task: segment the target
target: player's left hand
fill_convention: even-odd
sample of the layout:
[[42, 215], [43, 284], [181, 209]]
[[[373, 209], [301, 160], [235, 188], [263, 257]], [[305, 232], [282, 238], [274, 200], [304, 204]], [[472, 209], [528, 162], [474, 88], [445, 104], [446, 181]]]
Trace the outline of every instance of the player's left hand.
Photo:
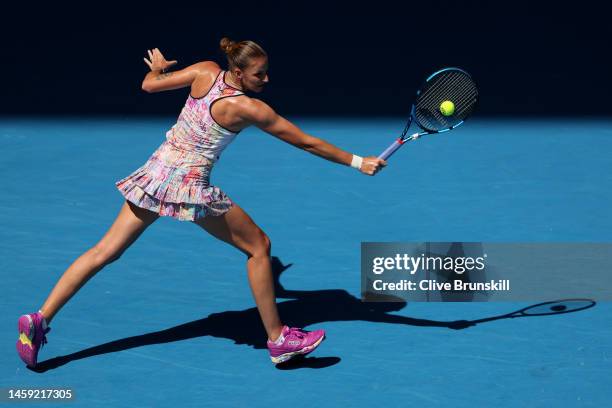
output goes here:
[[177, 60], [167, 61], [161, 52], [157, 47], [151, 50], [147, 50], [149, 56], [149, 60], [145, 56], [144, 61], [149, 67], [152, 71], [157, 70], [164, 70], [176, 64], [177, 64]]

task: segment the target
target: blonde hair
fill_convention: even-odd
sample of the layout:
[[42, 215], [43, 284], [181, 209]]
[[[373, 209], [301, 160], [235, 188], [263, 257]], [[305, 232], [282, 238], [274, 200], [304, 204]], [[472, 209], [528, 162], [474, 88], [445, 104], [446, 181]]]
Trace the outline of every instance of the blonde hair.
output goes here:
[[220, 42], [220, 48], [226, 55], [229, 67], [229, 69], [238, 68], [242, 70], [246, 68], [252, 58], [263, 57], [267, 57], [266, 52], [259, 45], [252, 41], [241, 41], [239, 42], [233, 41], [226, 37], [223, 37]]

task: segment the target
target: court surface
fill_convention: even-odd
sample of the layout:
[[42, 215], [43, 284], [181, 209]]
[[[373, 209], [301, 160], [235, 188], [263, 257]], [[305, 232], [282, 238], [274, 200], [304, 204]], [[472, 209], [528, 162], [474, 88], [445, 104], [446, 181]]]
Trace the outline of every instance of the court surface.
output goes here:
[[[326, 329], [328, 338], [309, 358], [279, 369], [269, 361], [263, 332], [248, 285], [243, 254], [212, 237], [193, 224], [160, 217], [121, 258], [96, 275], [58, 314], [39, 357], [42, 373], [26, 369], [15, 352], [17, 317], [37, 310], [69, 263], [99, 240], [115, 218], [124, 200], [113, 183], [142, 165], [163, 140], [175, 118], [149, 119], [1, 119], [0, 124], [0, 172], [4, 197], [0, 219], [1, 312], [0, 387], [67, 387], [73, 389], [77, 400], [64, 406], [111, 407], [161, 406], [202, 407], [313, 405], [452, 407], [493, 406], [498, 407], [609, 406], [612, 351], [612, 305], [602, 300], [588, 310], [564, 315], [497, 320], [461, 330], [440, 327], [440, 323], [461, 319], [474, 320], [511, 312], [530, 303], [412, 303], [373, 308], [360, 301], [360, 243], [364, 241], [607, 242], [611, 240], [612, 164], [612, 121], [592, 119], [484, 119], [475, 117], [457, 130], [418, 141], [400, 150], [381, 173], [371, 178], [303, 152], [255, 129], [245, 130], [224, 153], [211, 178], [271, 236], [276, 272], [280, 273], [279, 308], [283, 320], [290, 325]], [[294, 120], [301, 128], [363, 157], [381, 153], [403, 127], [403, 118]]]

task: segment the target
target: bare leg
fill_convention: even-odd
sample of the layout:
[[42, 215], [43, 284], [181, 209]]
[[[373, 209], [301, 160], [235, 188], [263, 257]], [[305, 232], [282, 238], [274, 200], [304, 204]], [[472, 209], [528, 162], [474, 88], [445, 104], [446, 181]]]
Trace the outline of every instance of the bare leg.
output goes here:
[[270, 260], [270, 241], [268, 237], [238, 205], [234, 204], [228, 212], [221, 216], [208, 216], [195, 221], [197, 225], [203, 228], [212, 235], [234, 246], [247, 255], [247, 267], [249, 283], [259, 312], [269, 339], [274, 340], [280, 336], [282, 328], [276, 305], [273, 277]]
[[140, 235], [150, 225], [160, 216], [152, 211], [140, 208], [129, 202], [125, 201], [115, 221], [101, 240], [93, 247], [88, 250], [75, 260], [72, 264], [63, 274], [40, 310], [47, 321], [49, 323], [61, 308], [86, 282], [105, 266], [118, 259], [121, 255]]

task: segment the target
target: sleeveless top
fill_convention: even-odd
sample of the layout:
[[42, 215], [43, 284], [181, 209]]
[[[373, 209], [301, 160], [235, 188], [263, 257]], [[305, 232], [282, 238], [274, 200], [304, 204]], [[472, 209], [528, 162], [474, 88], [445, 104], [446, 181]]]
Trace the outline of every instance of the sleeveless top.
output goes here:
[[219, 158], [221, 153], [238, 134], [224, 128], [212, 118], [211, 109], [215, 102], [224, 98], [243, 95], [243, 92], [224, 83], [225, 71], [221, 71], [206, 95], [200, 98], [194, 98], [190, 94], [175, 124], [166, 133], [166, 139], [144, 164], [131, 174], [115, 183], [117, 187], [127, 200], [143, 208], [184, 221], [193, 221], [208, 215], [218, 216], [228, 211], [233, 204], [231, 200], [219, 187], [209, 184], [210, 174], [214, 164]]
[[214, 162], [218, 160], [222, 152], [234, 139], [239, 132], [233, 132], [225, 128], [215, 121], [211, 113], [213, 104], [221, 99], [243, 95], [242, 91], [228, 85], [225, 81], [226, 71], [221, 70], [205, 97], [195, 98], [190, 94], [175, 124], [166, 133], [166, 139], [174, 148], [199, 154]]

